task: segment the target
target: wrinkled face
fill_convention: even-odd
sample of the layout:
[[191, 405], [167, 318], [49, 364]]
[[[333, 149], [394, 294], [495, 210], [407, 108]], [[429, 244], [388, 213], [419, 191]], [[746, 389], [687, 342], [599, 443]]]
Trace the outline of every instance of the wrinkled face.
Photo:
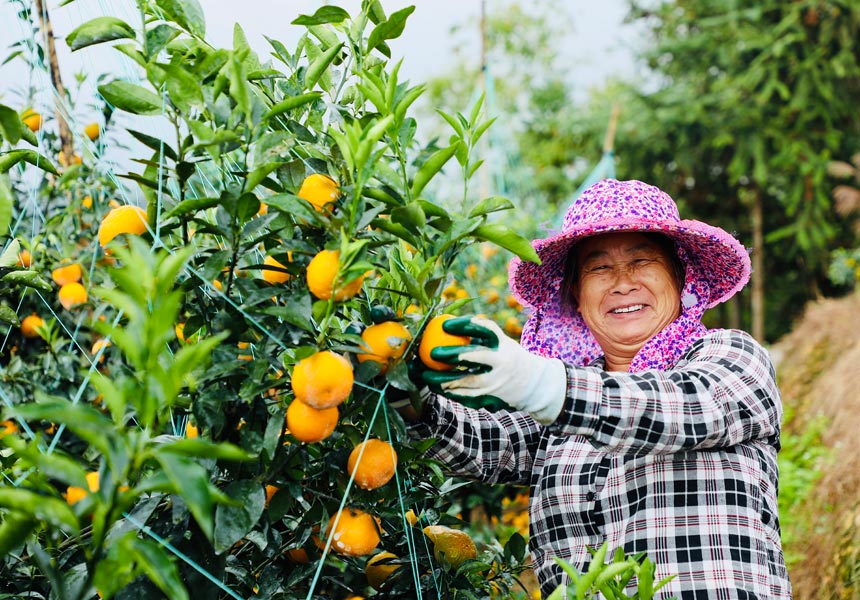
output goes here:
[[680, 293], [673, 269], [672, 260], [659, 245], [641, 233], [621, 232], [600, 235], [584, 239], [576, 245], [577, 278], [572, 291], [584, 321], [607, 356], [634, 356], [646, 342], [677, 318], [680, 313]]

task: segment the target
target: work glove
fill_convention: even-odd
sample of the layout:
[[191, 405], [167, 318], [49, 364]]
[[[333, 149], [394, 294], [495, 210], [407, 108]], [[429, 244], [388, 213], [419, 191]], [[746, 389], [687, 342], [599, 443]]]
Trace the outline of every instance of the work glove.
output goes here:
[[566, 396], [567, 376], [564, 363], [558, 359], [542, 357], [529, 352], [508, 336], [491, 320], [475, 317], [457, 317], [446, 320], [441, 327], [448, 333], [472, 338], [469, 345], [435, 347], [430, 354], [433, 359], [453, 365], [456, 369], [449, 371], [424, 371], [422, 377], [432, 391], [468, 405], [487, 403], [504, 404], [514, 410], [527, 412], [539, 422], [546, 425], [554, 422], [562, 410]]

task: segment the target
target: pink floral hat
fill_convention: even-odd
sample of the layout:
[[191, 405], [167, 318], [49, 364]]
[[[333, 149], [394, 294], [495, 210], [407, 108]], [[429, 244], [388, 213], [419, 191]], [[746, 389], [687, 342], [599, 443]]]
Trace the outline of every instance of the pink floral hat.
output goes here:
[[749, 256], [743, 245], [725, 230], [699, 221], [680, 219], [677, 206], [670, 196], [658, 188], [636, 180], [624, 181], [604, 179], [586, 189], [568, 208], [560, 234], [531, 242], [542, 262], [538, 264], [514, 258], [509, 266], [509, 282], [512, 293], [522, 304], [532, 309], [521, 338], [522, 346], [542, 355], [554, 356], [575, 364], [586, 364], [602, 353], [578, 313], [560, 300], [560, 289], [567, 256], [574, 244], [583, 238], [603, 233], [632, 231], [661, 233], [674, 240], [679, 248], [679, 255], [686, 268], [686, 281], [681, 293], [682, 313], [679, 319], [640, 350], [641, 360], [632, 364], [630, 368], [664, 367], [706, 331], [700, 322], [704, 310], [730, 298], [748, 282], [751, 270]]

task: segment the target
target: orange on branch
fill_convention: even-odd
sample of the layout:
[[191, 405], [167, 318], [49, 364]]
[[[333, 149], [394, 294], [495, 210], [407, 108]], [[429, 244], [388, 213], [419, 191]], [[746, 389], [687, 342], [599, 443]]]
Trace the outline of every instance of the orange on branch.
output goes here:
[[331, 177], [321, 174], [312, 174], [304, 179], [297, 195], [299, 197], [311, 203], [317, 212], [323, 212], [340, 197], [339, 185]]
[[313, 408], [296, 397], [290, 404], [286, 412], [286, 424], [290, 434], [299, 441], [307, 443], [313, 443], [321, 441], [331, 435], [337, 425], [339, 414], [337, 407], [322, 409]]
[[380, 590], [388, 577], [392, 575], [402, 565], [396, 564], [378, 564], [388, 559], [397, 559], [396, 555], [386, 550], [376, 554], [369, 559], [365, 568], [365, 573], [369, 584], [376, 590]]
[[4, 435], [18, 433], [19, 429], [17, 425], [14, 421], [10, 420], [4, 420], [0, 422], [0, 437], [3, 437]]
[[339, 260], [340, 254], [338, 250], [322, 250], [311, 260], [307, 267], [306, 274], [308, 287], [312, 294], [319, 299], [326, 300], [332, 298], [336, 301], [343, 301], [356, 295], [361, 289], [365, 275], [361, 275], [350, 281], [338, 281]]
[[443, 560], [456, 569], [464, 562], [477, 557], [477, 549], [472, 539], [465, 532], [441, 525], [432, 525], [424, 528], [423, 532], [430, 538], [434, 546], [434, 555], [438, 561], [443, 562]]
[[279, 487], [272, 485], [265, 485], [265, 501], [264, 505], [267, 509], [275, 494], [279, 491]]
[[58, 293], [58, 297], [61, 304], [67, 311], [74, 307], [86, 303], [88, 296], [86, 290], [80, 282], [71, 282], [62, 285]]
[[395, 321], [387, 321], [372, 325], [363, 330], [361, 336], [363, 342], [362, 346], [365, 352], [357, 354], [357, 361], [362, 362], [369, 360], [377, 362], [383, 365], [382, 372], [386, 370], [388, 365], [400, 358], [404, 353], [412, 337], [409, 331], [401, 324]]
[[197, 426], [191, 423], [190, 420], [186, 422], [185, 429], [185, 437], [189, 439], [195, 439], [199, 437], [199, 430]]
[[418, 352], [421, 360], [430, 369], [443, 371], [452, 369], [453, 366], [433, 359], [430, 354], [434, 348], [442, 346], [468, 345], [472, 339], [467, 336], [461, 336], [450, 334], [444, 331], [442, 325], [446, 321], [454, 316], [446, 313], [435, 317], [428, 322], [421, 339]]
[[98, 237], [100, 246], [104, 247], [117, 236], [121, 234], [128, 234], [141, 235], [147, 231], [147, 216], [146, 211], [139, 207], [131, 205], [121, 205], [108, 212], [102, 220], [98, 232]]
[[53, 269], [51, 275], [54, 282], [60, 286], [75, 282], [79, 282], [82, 276], [82, 269], [80, 263], [70, 263]]
[[21, 331], [23, 336], [27, 338], [36, 338], [40, 336], [38, 329], [44, 326], [44, 321], [41, 317], [34, 313], [21, 320]]
[[350, 556], [364, 556], [372, 553], [380, 542], [379, 527], [379, 520], [364, 511], [352, 508], [346, 508], [331, 517], [327, 527], [325, 539], [332, 538], [331, 548], [338, 553]]
[[22, 120], [33, 133], [37, 132], [42, 127], [43, 121], [42, 116], [37, 112], [31, 110], [27, 110], [22, 116]]
[[101, 133], [101, 129], [99, 124], [95, 122], [89, 124], [84, 127], [84, 133], [90, 141], [95, 141], [99, 138]]
[[347, 466], [349, 475], [354, 475], [354, 480], [359, 487], [366, 490], [377, 489], [390, 481], [395, 473], [397, 462], [397, 455], [390, 443], [377, 439], [369, 439], [354, 447], [349, 456]]
[[[262, 269], [262, 276], [265, 281], [271, 284], [282, 283], [286, 282], [291, 278], [290, 274], [284, 271], [266, 269]], [[267, 255], [263, 261], [263, 265], [274, 267], [278, 269], [286, 269], [285, 265], [284, 265], [272, 257]], [[292, 259], [291, 252], [287, 254], [290, 260]]]
[[352, 364], [343, 356], [331, 351], [320, 351], [298, 362], [294, 367], [291, 379], [291, 386], [295, 396], [313, 408], [320, 409], [335, 407], [348, 398], [353, 388], [354, 378]]
[[86, 478], [88, 489], [84, 489], [76, 486], [69, 486], [65, 494], [65, 499], [70, 506], [85, 498], [90, 493], [97, 492], [100, 486], [99, 473], [96, 471], [86, 473]]
[[32, 263], [32, 259], [31, 254], [29, 250], [24, 249], [20, 252], [18, 256], [17, 265], [22, 267], [29, 268]]

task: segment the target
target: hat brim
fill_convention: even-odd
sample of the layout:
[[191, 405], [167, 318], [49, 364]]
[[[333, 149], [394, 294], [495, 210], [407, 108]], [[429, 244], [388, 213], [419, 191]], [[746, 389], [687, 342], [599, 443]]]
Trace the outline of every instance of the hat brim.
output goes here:
[[581, 228], [574, 228], [554, 236], [533, 241], [532, 245], [541, 259], [541, 264], [524, 261], [516, 257], [511, 262], [509, 269], [509, 283], [512, 293], [522, 304], [538, 308], [546, 303], [557, 299], [568, 253], [577, 242], [585, 238], [612, 232], [646, 232], [661, 233], [674, 240], [685, 249], [688, 260], [696, 262], [709, 287], [708, 308], [725, 301], [745, 286], [749, 280], [751, 268], [748, 252], [738, 240], [723, 229], [695, 220], [682, 220], [668, 223], [626, 218], [622, 221], [608, 220]]

